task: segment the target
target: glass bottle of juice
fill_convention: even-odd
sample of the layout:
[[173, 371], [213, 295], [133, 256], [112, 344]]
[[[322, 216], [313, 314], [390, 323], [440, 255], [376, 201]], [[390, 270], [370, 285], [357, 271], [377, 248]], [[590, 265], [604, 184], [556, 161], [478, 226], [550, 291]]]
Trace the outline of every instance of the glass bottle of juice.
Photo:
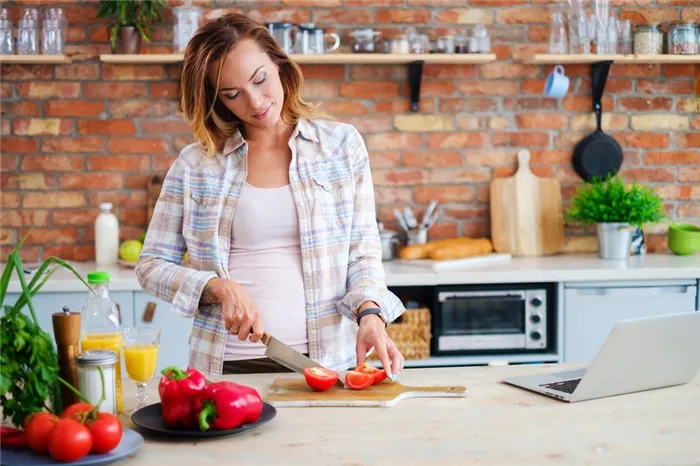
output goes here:
[[117, 410], [120, 414], [123, 409], [122, 389], [121, 374], [122, 376], [121, 353], [122, 339], [120, 314], [116, 305], [111, 299], [108, 286], [110, 281], [109, 272], [90, 272], [87, 276], [88, 283], [92, 291], [88, 293], [88, 299], [82, 309], [80, 351], [103, 349], [114, 351], [118, 357], [115, 366], [116, 398]]

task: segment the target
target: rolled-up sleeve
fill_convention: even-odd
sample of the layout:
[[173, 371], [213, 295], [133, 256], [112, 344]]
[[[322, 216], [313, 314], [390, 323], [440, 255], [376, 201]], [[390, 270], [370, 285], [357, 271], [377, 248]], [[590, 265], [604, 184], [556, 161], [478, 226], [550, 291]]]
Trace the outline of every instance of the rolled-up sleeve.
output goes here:
[[381, 257], [381, 244], [376, 219], [374, 189], [367, 150], [361, 135], [355, 130], [350, 139], [350, 150], [352, 154], [355, 188], [353, 204], [354, 208], [351, 231], [346, 288], [347, 292], [338, 305], [339, 313], [356, 322], [359, 306], [366, 301], [373, 301], [379, 305], [383, 318], [390, 323], [403, 313], [405, 309], [399, 298], [387, 289]]
[[208, 281], [218, 276], [214, 271], [199, 271], [180, 265], [187, 248], [182, 234], [184, 205], [183, 201], [185, 164], [179, 157], [168, 171], [162, 186], [161, 193], [155, 206], [145, 239], [142, 251], [135, 269], [138, 282], [145, 291], [156, 297], [172, 304], [172, 311], [181, 316], [190, 318], [194, 317], [199, 308], [199, 300]]

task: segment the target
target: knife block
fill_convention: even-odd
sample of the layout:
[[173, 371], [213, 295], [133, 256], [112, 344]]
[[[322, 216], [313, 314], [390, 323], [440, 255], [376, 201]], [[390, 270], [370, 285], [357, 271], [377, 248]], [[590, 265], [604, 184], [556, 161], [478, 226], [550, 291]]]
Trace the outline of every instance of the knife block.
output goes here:
[[[79, 353], [79, 344], [81, 320], [81, 315], [77, 312], [64, 312], [66, 311], [52, 314], [53, 329], [57, 347], [59, 376], [75, 388], [78, 389], [79, 384], [76, 358]], [[78, 396], [62, 384], [59, 384], [62, 404], [64, 408], [79, 401]]]

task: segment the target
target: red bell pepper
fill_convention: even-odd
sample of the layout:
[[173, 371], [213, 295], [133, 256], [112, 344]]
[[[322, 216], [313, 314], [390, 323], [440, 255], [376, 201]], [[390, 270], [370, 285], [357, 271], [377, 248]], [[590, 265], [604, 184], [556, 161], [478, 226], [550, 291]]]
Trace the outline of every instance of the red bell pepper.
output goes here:
[[227, 381], [210, 383], [206, 388], [197, 398], [194, 406], [198, 413], [200, 430], [205, 431], [210, 429], [221, 430], [234, 429], [246, 423], [255, 422], [259, 417], [262, 411], [262, 401], [257, 391], [251, 387], [246, 386]]
[[158, 390], [161, 400], [162, 416], [166, 425], [173, 428], [189, 428], [194, 427], [198, 424], [197, 414], [194, 408], [194, 403], [198, 394], [202, 392], [206, 386], [206, 379], [202, 373], [194, 369], [181, 370], [177, 367], [169, 366], [162, 370], [162, 376], [159, 382]]
[[28, 448], [28, 441], [25, 430], [15, 428], [8, 426], [2, 426], [0, 429], [0, 443], [3, 448], [22, 449]]

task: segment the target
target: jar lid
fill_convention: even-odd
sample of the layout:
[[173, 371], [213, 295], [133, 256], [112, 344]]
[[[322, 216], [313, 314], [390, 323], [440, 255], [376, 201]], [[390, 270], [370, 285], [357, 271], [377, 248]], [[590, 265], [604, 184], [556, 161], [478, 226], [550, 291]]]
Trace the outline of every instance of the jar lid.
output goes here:
[[636, 26], [636, 30], [642, 30], [657, 29], [659, 28], [659, 24], [637, 24]]
[[96, 271], [98, 272], [89, 272], [87, 275], [88, 284], [106, 284], [110, 282], [110, 277], [108, 272]]
[[380, 232], [379, 233], [381, 238], [386, 238], [390, 239], [395, 237], [398, 235], [395, 231], [391, 230], [380, 230]]
[[77, 364], [83, 366], [94, 366], [115, 364], [118, 360], [117, 355], [114, 351], [106, 350], [90, 350], [80, 353], [76, 358]]

